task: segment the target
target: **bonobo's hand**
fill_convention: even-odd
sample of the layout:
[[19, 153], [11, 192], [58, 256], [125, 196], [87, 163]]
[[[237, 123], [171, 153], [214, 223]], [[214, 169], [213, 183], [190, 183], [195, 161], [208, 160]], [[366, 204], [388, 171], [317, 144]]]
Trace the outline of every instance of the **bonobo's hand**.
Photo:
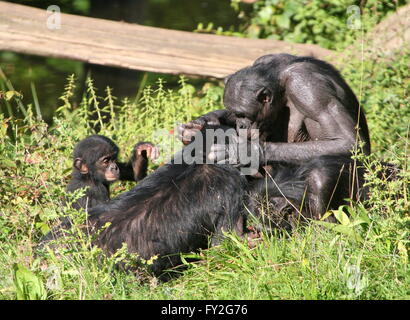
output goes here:
[[231, 136], [229, 144], [213, 144], [211, 147], [207, 157], [211, 162], [215, 162], [219, 164], [231, 164], [237, 167], [241, 167], [251, 165], [259, 167], [259, 164], [265, 162], [264, 155], [264, 151], [258, 140], [249, 140], [244, 136], [239, 135]]
[[178, 126], [178, 131], [179, 139], [186, 145], [190, 143], [197, 132], [201, 130], [206, 124], [211, 125], [220, 125], [220, 122], [217, 116], [211, 114], [207, 114], [187, 123], [188, 124], [182, 124]]
[[138, 142], [134, 147], [134, 157], [137, 158], [141, 156], [146, 159], [156, 160], [159, 156], [160, 153], [158, 148], [153, 145], [152, 143], [148, 142]]

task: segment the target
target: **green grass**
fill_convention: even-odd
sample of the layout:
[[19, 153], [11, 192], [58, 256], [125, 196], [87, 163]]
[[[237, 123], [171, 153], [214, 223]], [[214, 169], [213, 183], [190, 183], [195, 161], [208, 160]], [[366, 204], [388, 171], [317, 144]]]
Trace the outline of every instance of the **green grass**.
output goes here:
[[[124, 250], [113, 257], [105, 257], [99, 249], [90, 246], [90, 238], [77, 230], [60, 240], [64, 245], [57, 251], [37, 252], [36, 246], [42, 235], [65, 213], [74, 216], [79, 226], [86, 214], [62, 208], [62, 199], [72, 166], [71, 153], [76, 142], [100, 128], [99, 133], [111, 137], [121, 148], [121, 158], [125, 160], [134, 144], [143, 139], [160, 145], [163, 152], [159, 163], [150, 166], [150, 171], [172, 154], [169, 147], [175, 143], [172, 133], [175, 123], [188, 121], [208, 111], [222, 107], [222, 87], [207, 85], [198, 92], [182, 78], [180, 90], [169, 90], [160, 79], [155, 87], [142, 88], [137, 101], [125, 100], [119, 101], [111, 95], [111, 90], [95, 92], [91, 79], [81, 101], [72, 101], [76, 82], [74, 76], [70, 77], [60, 101], [55, 103], [60, 105], [51, 128], [38, 117], [41, 108], [36, 101], [23, 104], [27, 114], [24, 121], [0, 115], [0, 299], [349, 299], [410, 299], [409, 246], [410, 240], [408, 145], [410, 105], [408, 96], [410, 83], [409, 65], [410, 55], [401, 53], [391, 60], [349, 61], [342, 73], [358, 95], [366, 112], [371, 132], [373, 156], [362, 157], [368, 167], [382, 159], [398, 164], [403, 168], [400, 179], [394, 182], [387, 182], [376, 175], [377, 169], [370, 170], [367, 179], [372, 191], [367, 203], [358, 203], [334, 212], [342, 223], [329, 225], [312, 222], [303, 228], [299, 227], [291, 234], [265, 235], [256, 248], [250, 249], [245, 242], [228, 233], [223, 244], [195, 255], [200, 261], [187, 264], [188, 268], [180, 277], [167, 283], [160, 283], [142, 270], [137, 276], [123, 272], [115, 267], [116, 262], [133, 260]], [[22, 107], [22, 100], [1, 100], [0, 104], [8, 109]], [[133, 183], [118, 183], [113, 186], [113, 197], [131, 187]], [[97, 110], [97, 118], [90, 118], [90, 109]], [[0, 87], [8, 90], [4, 82]], [[71, 196], [74, 200], [80, 192]]]

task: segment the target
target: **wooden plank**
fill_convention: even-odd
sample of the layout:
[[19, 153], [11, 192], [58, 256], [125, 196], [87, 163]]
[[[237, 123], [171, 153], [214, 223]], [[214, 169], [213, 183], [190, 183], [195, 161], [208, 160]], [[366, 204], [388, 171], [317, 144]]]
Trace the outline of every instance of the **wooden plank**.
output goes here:
[[286, 43], [282, 41], [251, 39], [203, 34], [157, 28], [67, 14], [61, 14], [61, 28], [53, 30], [47, 28], [47, 23], [48, 14], [46, 10], [0, 1], [0, 50], [4, 50], [36, 55], [72, 59], [96, 64], [154, 72], [203, 76], [222, 78], [250, 64], [257, 58], [265, 54], [284, 52], [302, 55], [313, 55], [319, 58], [333, 62], [336, 56], [334, 52], [321, 48], [315, 45]]

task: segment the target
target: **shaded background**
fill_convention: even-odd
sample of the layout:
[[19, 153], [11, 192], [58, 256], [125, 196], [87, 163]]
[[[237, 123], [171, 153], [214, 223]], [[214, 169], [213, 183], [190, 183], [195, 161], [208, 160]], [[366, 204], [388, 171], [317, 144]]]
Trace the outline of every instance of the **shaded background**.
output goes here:
[[[11, 81], [17, 91], [21, 92], [25, 103], [32, 101], [32, 93], [31, 84], [33, 83], [38, 96], [43, 118], [46, 122], [50, 123], [55, 109], [60, 105], [58, 98], [62, 95], [67, 76], [74, 73], [79, 80], [80, 86], [76, 93], [81, 94], [85, 78], [89, 75], [93, 78], [98, 93], [102, 95], [106, 87], [109, 86], [114, 89], [113, 94], [120, 99], [127, 96], [132, 98], [136, 95], [145, 72], [95, 65], [75, 61], [26, 55], [2, 51], [0, 55], [0, 66]], [[230, 6], [230, 0], [97, 0], [83, 0], [37, 1], [21, 0], [19, 1], [6, 1], [45, 9], [50, 5], [58, 5], [63, 13], [68, 13], [106, 19], [121, 21], [171, 29], [190, 31], [194, 31], [200, 22], [206, 25], [211, 22], [215, 25], [227, 28], [240, 25], [236, 13]], [[178, 76], [150, 73], [146, 73], [146, 84], [154, 84], [158, 77], [163, 77], [170, 88], [178, 85]], [[193, 79], [190, 83], [199, 86], [206, 80], [202, 79]], [[0, 112], [7, 113], [3, 108]]]

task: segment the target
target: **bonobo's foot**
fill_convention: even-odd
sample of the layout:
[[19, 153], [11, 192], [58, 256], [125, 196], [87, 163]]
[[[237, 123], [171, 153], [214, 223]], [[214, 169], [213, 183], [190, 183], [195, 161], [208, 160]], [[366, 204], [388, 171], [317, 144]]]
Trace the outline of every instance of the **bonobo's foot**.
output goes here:
[[245, 234], [248, 243], [248, 247], [250, 248], [254, 248], [262, 239], [261, 238], [261, 233], [257, 229], [252, 226], [248, 226], [247, 228], [248, 230]]

